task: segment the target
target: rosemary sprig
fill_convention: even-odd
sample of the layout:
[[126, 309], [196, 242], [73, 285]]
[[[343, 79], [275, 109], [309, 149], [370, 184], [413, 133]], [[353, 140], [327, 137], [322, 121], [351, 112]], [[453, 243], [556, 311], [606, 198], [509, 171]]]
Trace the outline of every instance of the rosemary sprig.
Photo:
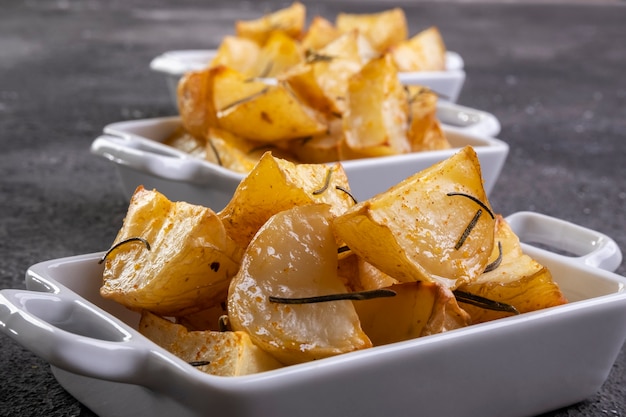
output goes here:
[[358, 292], [331, 294], [318, 296], [294, 298], [284, 297], [270, 296], [269, 301], [273, 303], [290, 304], [306, 304], [344, 300], [350, 300], [354, 301], [359, 300], [366, 300], [375, 298], [392, 297], [396, 295], [395, 291], [387, 289], [378, 289], [372, 290]]
[[312, 192], [313, 195], [317, 195], [321, 194], [327, 190], [330, 183], [330, 181], [332, 173], [332, 169], [328, 169], [325, 179], [324, 185], [319, 189]]
[[338, 254], [345, 252], [350, 251], [350, 248], [346, 245], [339, 247], [338, 250]]
[[219, 112], [223, 112], [228, 110], [233, 107], [251, 100], [264, 94], [268, 91], [269, 87], [266, 87], [260, 91], [251, 95], [235, 101], [225, 106], [221, 109], [220, 108]]
[[103, 263], [110, 254], [112, 251], [125, 244], [138, 241], [144, 244], [148, 250], [151, 250], [151, 247], [149, 243], [146, 239], [139, 237], [132, 237], [125, 240], [119, 242], [111, 247], [102, 257], [99, 261], [98, 264], [99, 264]]
[[344, 192], [346, 194], [353, 200], [354, 204], [358, 204], [358, 202], [356, 198], [352, 195], [350, 191], [349, 191], [345, 188], [341, 186], [337, 185], [335, 188], [340, 191]]
[[453, 293], [458, 301], [464, 303], [491, 310], [498, 311], [513, 313], [513, 314], [518, 315], [520, 314], [518, 310], [513, 306], [505, 303], [498, 302], [493, 300], [463, 291], [458, 290], [454, 290]]
[[311, 49], [307, 49], [305, 52], [305, 62], [307, 63], [324, 62], [328, 62], [334, 60], [336, 57], [331, 56], [327, 55], [321, 54]]
[[483, 272], [484, 273], [490, 272], [498, 268], [502, 261], [503, 256], [502, 249], [502, 244], [499, 240], [498, 242], [498, 246], [499, 254], [496, 260], [495, 259], [492, 263], [488, 264]]
[[204, 360], [199, 360], [201, 361], [192, 361], [188, 362], [188, 364], [194, 367], [197, 367], [209, 365], [212, 362]]
[[482, 210], [478, 208], [478, 210], [468, 225], [455, 245], [454, 249], [458, 250], [462, 247], [465, 241], [470, 234], [473, 229], [476, 225], [479, 219], [482, 214]]
[[459, 192], [450, 192], [445, 195], [450, 196], [460, 196], [465, 197], [473, 201], [486, 210], [492, 219], [496, 218], [495, 217], [493, 213], [485, 203], [484, 203], [476, 197], [465, 193]]

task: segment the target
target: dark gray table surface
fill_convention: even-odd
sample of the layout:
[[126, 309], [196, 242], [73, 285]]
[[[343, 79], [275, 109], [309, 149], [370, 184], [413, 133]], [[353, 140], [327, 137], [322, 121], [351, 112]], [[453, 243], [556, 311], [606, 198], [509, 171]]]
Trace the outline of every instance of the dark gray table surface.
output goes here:
[[[89, 154], [89, 146], [105, 125], [117, 121], [175, 114], [162, 76], [148, 70], [150, 59], [167, 50], [216, 48], [224, 34], [232, 33], [234, 20], [253, 18], [289, 2], [254, 1], [76, 0], [39, 1], [2, 1], [0, 21], [0, 288], [24, 288], [23, 277], [27, 267], [39, 261], [104, 250], [111, 244], [127, 208], [113, 166]], [[371, 12], [394, 6], [404, 7], [412, 33], [433, 24], [440, 28], [449, 49], [462, 54], [468, 75], [459, 103], [493, 113], [503, 125], [499, 137], [511, 145], [510, 155], [489, 201], [503, 215], [527, 209], [561, 218], [607, 234], [626, 250], [626, 3], [618, 1], [570, 2], [451, 2], [322, 0], [308, 3], [308, 14], [334, 18], [338, 11]], [[0, 416], [94, 416], [58, 385], [46, 363], [5, 336], [0, 336]], [[626, 355], [623, 348], [606, 382], [598, 393], [582, 403], [546, 414], [550, 416], [626, 416]], [[624, 262], [616, 272], [626, 275]]]

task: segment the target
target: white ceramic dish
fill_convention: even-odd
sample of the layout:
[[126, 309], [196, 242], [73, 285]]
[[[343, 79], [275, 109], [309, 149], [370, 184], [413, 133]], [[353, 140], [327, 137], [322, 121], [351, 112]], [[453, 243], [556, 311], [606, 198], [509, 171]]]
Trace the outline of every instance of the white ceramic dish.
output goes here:
[[[463, 86], [465, 79], [464, 62], [461, 56], [455, 52], [447, 51], [446, 56], [446, 71], [438, 71], [408, 72], [398, 74], [403, 83], [411, 85], [422, 85], [428, 87], [439, 94], [441, 98], [452, 102], [456, 102]], [[185, 72], [204, 69], [215, 55], [217, 50], [179, 50], [166, 52], [154, 58], [150, 63], [151, 70], [163, 74], [166, 78], [166, 82], [172, 99], [176, 104], [176, 91], [179, 79]]]
[[[217, 211], [226, 205], [244, 175], [192, 156], [161, 143], [180, 126], [180, 117], [166, 117], [113, 123], [105, 127], [103, 134], [94, 140], [91, 146], [92, 153], [112, 161], [117, 168], [125, 194], [130, 197], [138, 185], [159, 190], [169, 198], [207, 206]], [[471, 145], [476, 149], [480, 162], [487, 192], [494, 186], [508, 153], [508, 145], [503, 141], [489, 137], [501, 129], [497, 119], [488, 113], [449, 103], [439, 103], [439, 118], [455, 122], [457, 126], [444, 125], [444, 130], [455, 149], [346, 161], [342, 163], [349, 179], [352, 194], [359, 202], [385, 190], [416, 172], [450, 156], [462, 146]]]
[[281, 417], [334, 417], [458, 416], [505, 417], [531, 416], [579, 402], [596, 393], [606, 379], [626, 338], [626, 279], [612, 272], [621, 264], [622, 254], [614, 241], [605, 235], [561, 220], [531, 212], [521, 212], [507, 217], [512, 227], [524, 242], [530, 241], [553, 247], [555, 252], [524, 244], [525, 251], [548, 267], [569, 300], [569, 304], [407, 341], [378, 347], [259, 374], [240, 377], [219, 377], [205, 374], [158, 347], [137, 332], [138, 315], [98, 295], [103, 266], [97, 264], [102, 252], [42, 262], [27, 269], [25, 290], [0, 290], [0, 330], [51, 364], [53, 373], [62, 386], [101, 417], [125, 416], [142, 417], [178, 416]]

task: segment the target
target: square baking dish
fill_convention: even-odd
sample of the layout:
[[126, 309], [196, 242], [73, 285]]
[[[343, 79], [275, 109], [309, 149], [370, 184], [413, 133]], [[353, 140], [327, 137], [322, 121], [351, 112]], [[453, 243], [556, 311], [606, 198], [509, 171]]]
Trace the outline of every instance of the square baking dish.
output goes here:
[[101, 417], [126, 416], [142, 417], [226, 415], [230, 417], [398, 416], [417, 415], [503, 417], [531, 416], [579, 402], [596, 393], [607, 377], [626, 338], [626, 279], [612, 272], [620, 265], [623, 256], [614, 241], [605, 235], [562, 220], [531, 212], [517, 212], [506, 219], [523, 243], [524, 251], [548, 267], [568, 299], [568, 304], [441, 333], [248, 376], [220, 377], [202, 373], [137, 333], [138, 314], [99, 296], [102, 268], [99, 262], [102, 252], [42, 262], [27, 269], [25, 290], [0, 290], [0, 330], [51, 364], [55, 377], [66, 390]]
[[[427, 87], [436, 92], [442, 100], [456, 102], [462, 89], [466, 77], [463, 58], [457, 52], [447, 51], [446, 56], [446, 71], [403, 72], [399, 74], [400, 81], [408, 85], [419, 85]], [[168, 90], [173, 102], [177, 102], [176, 96], [177, 86], [182, 75], [187, 72], [205, 69], [216, 54], [216, 50], [176, 50], [166, 52], [152, 59], [150, 65], [150, 70], [164, 75]]]
[[[169, 117], [135, 120], [113, 123], [104, 127], [103, 133], [91, 143], [91, 153], [110, 161], [117, 169], [125, 196], [129, 199], [138, 185], [156, 189], [172, 200], [180, 200], [209, 207], [218, 212], [227, 204], [244, 175], [196, 157], [161, 143], [180, 127], [180, 117]], [[508, 154], [509, 147], [504, 141], [493, 137], [501, 130], [497, 119], [490, 113], [450, 103], [439, 102], [437, 115], [443, 126], [444, 131], [453, 149], [419, 152], [399, 155], [343, 161], [342, 164], [348, 176], [352, 195], [360, 201], [384, 191], [409, 176], [451, 156], [467, 144], [473, 146], [480, 160], [485, 190], [489, 193], [495, 184]]]

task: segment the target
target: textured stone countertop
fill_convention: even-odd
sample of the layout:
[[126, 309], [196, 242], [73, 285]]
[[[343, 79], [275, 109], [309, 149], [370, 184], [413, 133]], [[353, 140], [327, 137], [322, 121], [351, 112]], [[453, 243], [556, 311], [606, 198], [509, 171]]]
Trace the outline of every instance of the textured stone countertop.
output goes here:
[[[39, 261], [106, 250], [120, 226], [127, 207], [114, 166], [90, 154], [90, 144], [110, 122], [176, 114], [162, 76], [149, 70], [150, 59], [167, 50], [216, 48], [224, 34], [232, 33], [234, 19], [251, 19], [288, 3], [265, 1], [231, 1], [99, 0], [4, 1], [0, 18], [0, 280], [0, 288], [24, 288], [24, 271]], [[372, 12], [398, 5], [405, 10], [412, 33], [433, 24], [439, 26], [449, 49], [462, 55], [468, 77], [458, 103], [493, 113], [503, 126], [499, 137], [510, 144], [510, 155], [490, 198], [493, 208], [504, 214], [529, 210], [550, 215], [605, 233], [626, 250], [626, 25], [626, 3], [618, 1], [569, 2], [376, 1], [324, 0], [308, 4], [308, 13], [333, 18], [339, 11]], [[57, 383], [46, 363], [3, 334], [0, 338], [0, 416], [94, 416]], [[607, 380], [597, 394], [580, 403], [545, 415], [555, 417], [626, 416], [626, 351], [623, 347]], [[624, 262], [616, 273], [626, 275]]]

